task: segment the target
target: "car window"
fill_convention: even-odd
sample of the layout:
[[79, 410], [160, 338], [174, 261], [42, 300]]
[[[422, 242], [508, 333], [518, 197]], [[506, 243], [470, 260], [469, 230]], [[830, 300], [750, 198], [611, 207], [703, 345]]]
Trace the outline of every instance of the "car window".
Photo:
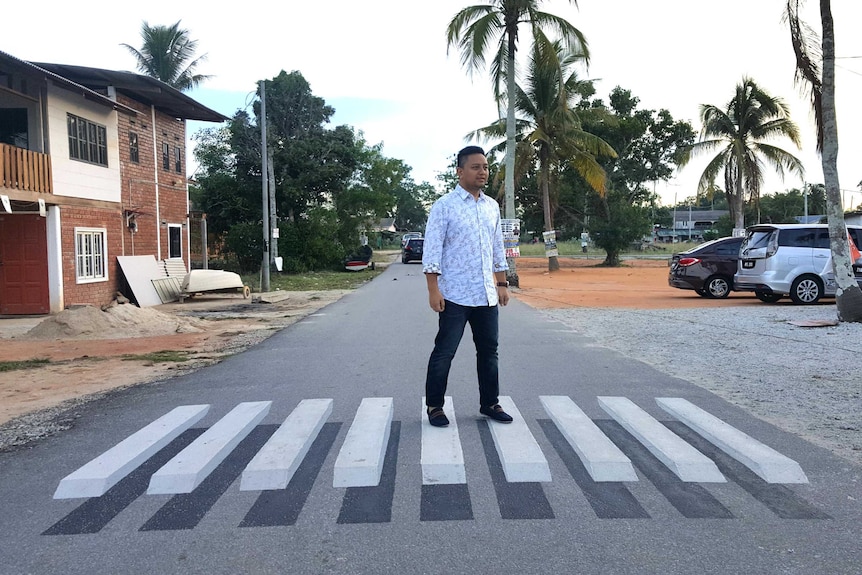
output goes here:
[[856, 245], [857, 248], [860, 248], [862, 239], [862, 231], [855, 228], [849, 228], [848, 230], [851, 237]]
[[741, 237], [739, 241], [730, 241], [722, 243], [716, 246], [715, 251], [716, 255], [725, 255], [738, 256], [740, 248], [742, 241]]
[[773, 234], [777, 232], [777, 230], [756, 230], [748, 232], [750, 233], [745, 239], [743, 245], [745, 249], [749, 249], [766, 248], [769, 244], [770, 239]]
[[807, 228], [800, 229], [783, 229], [779, 231], [778, 246], [797, 247], [804, 247], [809, 248], [814, 247], [814, 242], [817, 229]]
[[817, 229], [814, 244], [815, 248], [829, 249], [830, 247], [829, 231], [827, 227], [823, 229]]

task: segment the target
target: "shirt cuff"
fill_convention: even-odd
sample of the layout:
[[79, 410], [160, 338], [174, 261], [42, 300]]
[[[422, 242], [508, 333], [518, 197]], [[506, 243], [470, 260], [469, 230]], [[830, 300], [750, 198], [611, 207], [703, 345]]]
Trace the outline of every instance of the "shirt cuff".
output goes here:
[[440, 263], [431, 263], [423, 265], [423, 273], [439, 274], [441, 273], [440, 268]]
[[497, 272], [507, 271], [509, 269], [507, 263], [503, 262], [504, 263], [496, 264], [494, 266], [494, 271]]

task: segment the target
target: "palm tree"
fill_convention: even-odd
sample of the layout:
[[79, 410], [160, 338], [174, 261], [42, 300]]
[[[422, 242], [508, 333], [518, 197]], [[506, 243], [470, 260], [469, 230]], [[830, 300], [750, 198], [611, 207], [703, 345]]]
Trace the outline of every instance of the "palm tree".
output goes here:
[[128, 44], [123, 44], [137, 60], [137, 68], [141, 73], [156, 78], [177, 89], [183, 91], [196, 87], [211, 76], [194, 73], [196, 67], [206, 59], [206, 54], [194, 59], [198, 41], [190, 39], [188, 30], [180, 29], [181, 20], [169, 26], [149, 26], [145, 20], [141, 27], [142, 46], [139, 50]]
[[[589, 57], [586, 39], [580, 31], [564, 19], [538, 10], [542, 0], [490, 0], [487, 5], [475, 5], [464, 8], [453, 17], [447, 28], [447, 50], [456, 45], [461, 53], [462, 64], [472, 73], [484, 67], [486, 51], [496, 42], [496, 47], [491, 67], [495, 98], [499, 104], [507, 100], [507, 143], [505, 163], [505, 218], [516, 218], [514, 203], [515, 139], [515, 109], [514, 98], [516, 74], [515, 58], [518, 46], [518, 32], [520, 23], [527, 23], [534, 37], [546, 27], [556, 32], [568, 48], [583, 52], [586, 63]], [[517, 276], [514, 270], [514, 261], [510, 261], [509, 281], [517, 286]], [[501, 89], [504, 70], [506, 83], [505, 99]], [[577, 0], [568, 0], [576, 6]]]
[[750, 78], [744, 77], [741, 83], [737, 85], [735, 95], [724, 109], [711, 105], [701, 105], [701, 119], [702, 125], [701, 140], [683, 151], [681, 166], [686, 164], [692, 156], [718, 151], [706, 167], [699, 180], [698, 195], [714, 187], [717, 176], [723, 169], [725, 191], [735, 229], [744, 229], [744, 206], [746, 199], [758, 203], [766, 165], [774, 169], [783, 180], [786, 170], [803, 179], [804, 168], [800, 160], [786, 151], [767, 142], [771, 139], [779, 137], [788, 137], [799, 149], [801, 140], [798, 127], [790, 118], [789, 109], [782, 99], [772, 96], [762, 89]]
[[[529, 64], [529, 70], [524, 89], [516, 83], [514, 102], [520, 117], [516, 121], [516, 174], [520, 174], [538, 163], [538, 182], [541, 189], [545, 232], [554, 229], [553, 216], [556, 206], [556, 180], [560, 169], [567, 165], [572, 166], [594, 190], [603, 195], [606, 188], [606, 173], [596, 160], [596, 155], [616, 157], [615, 151], [604, 140], [584, 131], [573, 105], [574, 98], [591, 93], [592, 83], [579, 78], [574, 68], [585, 60], [584, 53], [565, 50], [559, 41], [550, 42], [541, 34], [535, 41]], [[501, 137], [509, 132], [507, 120], [500, 120], [470, 134], [467, 138], [480, 138]], [[549, 260], [549, 271], [559, 270], [559, 262], [553, 255]], [[504, 141], [494, 149], [505, 148], [508, 152], [508, 141]]]
[[827, 215], [834, 277], [837, 285], [836, 304], [839, 321], [862, 322], [862, 292], [855, 280], [847, 231], [844, 218], [837, 167], [838, 146], [834, 75], [835, 45], [833, 20], [830, 0], [820, 0], [820, 11], [822, 27], [822, 43], [819, 47], [816, 42], [817, 36], [799, 17], [800, 0], [787, 0], [786, 14], [797, 64], [796, 81], [806, 87], [811, 99], [817, 130], [817, 149], [820, 154], [827, 198]]

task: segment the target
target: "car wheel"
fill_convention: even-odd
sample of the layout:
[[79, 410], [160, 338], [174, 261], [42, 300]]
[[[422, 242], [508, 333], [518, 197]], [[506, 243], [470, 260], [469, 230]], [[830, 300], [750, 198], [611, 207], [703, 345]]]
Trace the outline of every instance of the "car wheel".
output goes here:
[[760, 291], [755, 291], [755, 296], [761, 301], [767, 303], [774, 303], [778, 301], [782, 298], [782, 295], [773, 293], [769, 293]]
[[792, 300], [795, 304], [809, 305], [814, 304], [820, 299], [823, 293], [823, 287], [819, 277], [808, 275], [804, 275], [795, 279], [791, 285], [790, 296]]
[[710, 297], [706, 289], [695, 289], [696, 293], [700, 296], [706, 298], [706, 297]]
[[402, 256], [401, 260], [402, 262], [402, 264], [404, 264], [408, 263], [408, 261], [406, 257]]
[[731, 286], [730, 282], [726, 277], [720, 276], [711, 276], [706, 283], [705, 291], [707, 292], [708, 297], [719, 299], [727, 298], [731, 290]]

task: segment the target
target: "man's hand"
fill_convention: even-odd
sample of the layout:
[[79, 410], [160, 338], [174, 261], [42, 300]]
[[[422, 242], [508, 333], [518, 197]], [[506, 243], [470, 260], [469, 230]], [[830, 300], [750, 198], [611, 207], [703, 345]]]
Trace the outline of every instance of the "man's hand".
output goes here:
[[502, 306], [506, 306], [509, 301], [509, 293], [507, 288], [503, 286], [498, 286], [497, 289], [499, 304]]
[[445, 301], [442, 295], [439, 290], [429, 290], [429, 304], [432, 310], [436, 312], [443, 312], [445, 305]]

